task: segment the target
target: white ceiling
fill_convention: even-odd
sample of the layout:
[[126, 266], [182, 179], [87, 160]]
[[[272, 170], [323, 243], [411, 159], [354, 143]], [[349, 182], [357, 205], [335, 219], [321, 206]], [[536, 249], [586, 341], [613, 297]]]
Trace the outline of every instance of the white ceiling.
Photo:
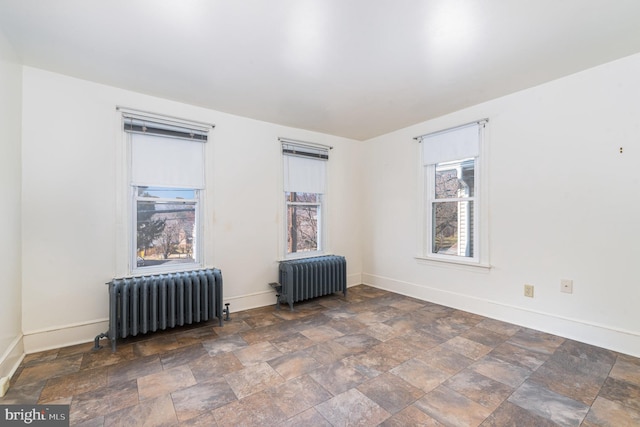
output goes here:
[[24, 64], [110, 85], [275, 123], [363, 140], [625, 56], [640, 52], [640, 0], [106, 0], [0, 0], [0, 27]]

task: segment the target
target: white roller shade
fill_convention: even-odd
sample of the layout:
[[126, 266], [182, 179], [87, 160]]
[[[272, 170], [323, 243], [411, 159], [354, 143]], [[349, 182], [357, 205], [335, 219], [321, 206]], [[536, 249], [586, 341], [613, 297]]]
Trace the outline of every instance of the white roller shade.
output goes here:
[[316, 193], [324, 194], [326, 190], [326, 168], [328, 157], [328, 149], [316, 147], [310, 147], [288, 143], [283, 143], [284, 171], [284, 192]]
[[166, 187], [204, 189], [205, 185], [204, 158], [204, 143], [200, 142], [145, 134], [131, 133], [131, 158], [132, 184], [138, 186], [159, 186]]
[[326, 172], [326, 161], [288, 155], [284, 157], [285, 166], [284, 164], [284, 192], [320, 193], [321, 194], [325, 193]]
[[423, 165], [431, 165], [440, 163], [468, 158], [478, 157], [480, 152], [480, 127], [483, 123], [475, 123], [419, 137], [422, 144], [423, 158]]

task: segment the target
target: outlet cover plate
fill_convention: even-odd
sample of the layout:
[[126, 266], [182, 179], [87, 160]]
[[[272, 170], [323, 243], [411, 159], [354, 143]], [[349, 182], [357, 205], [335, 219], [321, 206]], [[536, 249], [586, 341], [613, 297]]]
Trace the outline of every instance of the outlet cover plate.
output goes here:
[[533, 298], [534, 296], [534, 286], [529, 284], [525, 284], [524, 287], [524, 296], [526, 297]]
[[561, 281], [561, 292], [565, 293], [569, 293], [569, 294], [573, 293], [573, 280], [563, 279]]

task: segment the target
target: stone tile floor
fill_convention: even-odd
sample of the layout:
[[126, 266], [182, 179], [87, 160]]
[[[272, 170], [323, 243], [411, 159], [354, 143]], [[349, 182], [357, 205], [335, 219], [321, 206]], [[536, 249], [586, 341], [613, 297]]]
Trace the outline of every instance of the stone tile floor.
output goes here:
[[92, 343], [27, 355], [13, 378], [11, 388], [0, 403], [70, 404], [71, 424], [86, 426], [353, 426], [616, 426], [640, 426], [640, 359], [552, 335], [361, 285], [349, 288], [347, 300], [339, 295], [320, 298], [276, 311], [273, 306], [234, 313], [222, 328], [212, 323], [162, 332], [119, 342], [116, 354], [108, 348], [92, 352]]

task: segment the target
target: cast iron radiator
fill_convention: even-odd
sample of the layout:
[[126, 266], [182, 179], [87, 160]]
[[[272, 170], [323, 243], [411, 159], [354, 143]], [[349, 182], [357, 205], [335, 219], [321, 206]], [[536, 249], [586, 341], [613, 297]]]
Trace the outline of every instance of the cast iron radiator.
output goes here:
[[277, 293], [277, 307], [282, 302], [287, 302], [293, 311], [293, 303], [316, 297], [327, 295], [340, 291], [346, 296], [347, 292], [346, 267], [346, 259], [342, 256], [329, 255], [318, 257], [286, 261], [281, 262], [279, 268], [279, 282], [276, 287]]
[[220, 269], [205, 269], [191, 271], [115, 279], [108, 283], [109, 289], [109, 329], [107, 333], [97, 336], [95, 340], [95, 349], [100, 348], [98, 344], [99, 338], [108, 337], [115, 353], [117, 339], [156, 331], [183, 325], [206, 321], [217, 318], [221, 327], [223, 323], [222, 292], [224, 287]]

